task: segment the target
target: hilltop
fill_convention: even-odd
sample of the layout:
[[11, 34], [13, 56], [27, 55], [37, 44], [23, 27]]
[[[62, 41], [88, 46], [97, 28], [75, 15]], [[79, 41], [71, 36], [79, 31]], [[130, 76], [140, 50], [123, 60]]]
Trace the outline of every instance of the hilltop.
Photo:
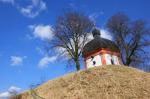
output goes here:
[[[95, 67], [90, 69], [85, 70], [74, 73], [69, 74], [57, 79], [51, 80], [43, 84], [35, 89], [36, 94], [42, 98], [36, 98], [39, 99], [150, 99], [150, 73], [148, 73], [132, 68], [131, 67], [110, 65], [110, 66]], [[19, 95], [17, 99], [34, 99], [33, 96], [34, 96], [32, 91], [28, 91], [24, 93]]]

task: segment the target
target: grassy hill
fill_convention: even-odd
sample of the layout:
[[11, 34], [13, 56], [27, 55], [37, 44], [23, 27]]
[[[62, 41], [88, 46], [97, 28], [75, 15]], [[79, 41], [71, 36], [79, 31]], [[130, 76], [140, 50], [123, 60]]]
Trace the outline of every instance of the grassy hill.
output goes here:
[[139, 70], [123, 66], [115, 66], [111, 65], [109, 66], [105, 66], [92, 68], [87, 70], [85, 70], [78, 72], [69, 74], [57, 79], [51, 80], [36, 88], [34, 91], [38, 96], [38, 98], [33, 98], [33, 92], [31, 91], [26, 92], [18, 96], [19, 98], [17, 99], [150, 99], [150, 73], [143, 72]]

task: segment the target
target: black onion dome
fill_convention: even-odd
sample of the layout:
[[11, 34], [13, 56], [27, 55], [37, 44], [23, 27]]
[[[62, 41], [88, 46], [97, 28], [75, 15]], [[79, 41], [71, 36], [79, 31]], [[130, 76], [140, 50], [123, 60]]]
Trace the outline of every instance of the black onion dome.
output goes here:
[[82, 54], [83, 54], [84, 57], [87, 53], [93, 52], [101, 48], [104, 48], [111, 51], [118, 52], [119, 52], [119, 48], [117, 46], [113, 41], [100, 37], [100, 31], [98, 29], [94, 29], [92, 32], [94, 39], [89, 42], [84, 46]]
[[95, 28], [96, 29], [93, 29], [92, 33], [94, 38], [95, 37], [97, 36], [100, 37], [101, 34], [99, 30]]

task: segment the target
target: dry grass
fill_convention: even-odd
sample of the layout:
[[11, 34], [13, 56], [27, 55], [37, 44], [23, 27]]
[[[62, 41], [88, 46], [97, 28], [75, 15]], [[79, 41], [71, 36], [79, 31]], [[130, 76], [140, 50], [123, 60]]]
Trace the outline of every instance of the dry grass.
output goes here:
[[[146, 73], [135, 69], [123, 66], [104, 66], [102, 67], [97, 67], [71, 74], [65, 76], [54, 80], [51, 80], [42, 85], [35, 89], [35, 90], [39, 96], [43, 97], [45, 99], [150, 99], [150, 73]], [[26, 93], [21, 94], [19, 99], [33, 99], [30, 92], [26, 92]]]

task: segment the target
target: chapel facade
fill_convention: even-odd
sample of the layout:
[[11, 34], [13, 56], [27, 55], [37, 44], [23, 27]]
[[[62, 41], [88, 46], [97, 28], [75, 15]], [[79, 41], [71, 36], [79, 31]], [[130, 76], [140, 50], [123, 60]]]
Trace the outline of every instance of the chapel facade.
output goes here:
[[108, 65], [119, 65], [120, 63], [120, 54], [119, 49], [116, 44], [112, 41], [101, 37], [101, 35], [100, 30], [96, 29], [95, 28], [92, 32], [94, 39], [89, 42], [84, 46], [82, 54], [84, 59], [85, 67], [85, 68], [89, 68], [97, 66]]

